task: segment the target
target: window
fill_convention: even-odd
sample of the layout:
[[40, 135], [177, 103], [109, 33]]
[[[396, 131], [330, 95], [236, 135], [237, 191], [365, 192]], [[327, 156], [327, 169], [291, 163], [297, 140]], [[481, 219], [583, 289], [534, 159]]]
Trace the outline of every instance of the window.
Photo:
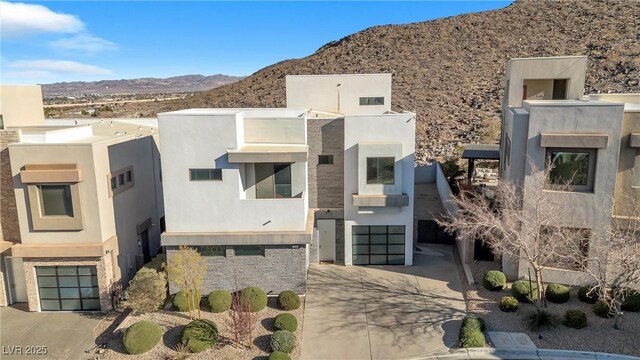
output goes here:
[[265, 247], [260, 245], [242, 245], [240, 246], [235, 246], [233, 247], [235, 256], [265, 256]]
[[318, 164], [323, 165], [333, 164], [333, 155], [319, 155], [318, 158]]
[[110, 174], [110, 184], [111, 196], [116, 195], [120, 193], [133, 187], [134, 185], [134, 178], [132, 165], [128, 167], [115, 171]]
[[255, 165], [256, 187], [256, 199], [290, 198], [292, 198], [292, 188], [291, 163], [257, 163]]
[[547, 166], [551, 166], [547, 187], [548, 189], [557, 190], [580, 191], [593, 191], [594, 175], [595, 169], [596, 153], [596, 149], [571, 149], [557, 148], [559, 149], [548, 148], [546, 154], [547, 160], [546, 162]]
[[544, 265], [555, 268], [577, 271], [581, 271], [587, 264], [589, 253], [589, 243], [591, 236], [591, 229], [572, 228], [544, 226], [540, 228], [541, 241], [541, 245], [547, 249], [552, 253], [561, 253], [566, 255], [548, 259]]
[[553, 82], [552, 99], [555, 100], [561, 100], [566, 99], [567, 79], [554, 79]]
[[73, 210], [70, 185], [40, 185], [38, 186], [41, 198], [41, 210], [43, 216], [64, 216], [73, 217]]
[[65, 311], [82, 310], [101, 310], [96, 266], [37, 266], [36, 271], [41, 309], [43, 311], [57, 311], [61, 310]]
[[403, 265], [405, 262], [405, 226], [401, 225], [393, 226], [352, 226], [352, 260], [354, 265], [383, 265], [390, 264]]
[[359, 99], [359, 103], [361, 106], [364, 105], [384, 105], [384, 97], [360, 97]]
[[196, 248], [199, 253], [203, 256], [209, 256], [207, 257], [216, 256], [222, 256], [222, 257], [226, 256], [226, 247], [224, 246], [197, 246]]
[[275, 196], [277, 198], [292, 198], [291, 189], [291, 169], [290, 164], [274, 164], [274, 174]]
[[505, 149], [505, 157], [506, 165], [509, 166], [510, 166], [510, 161], [511, 145], [511, 141], [509, 137], [507, 135], [506, 139], [505, 144], [506, 142]]
[[189, 169], [190, 173], [190, 181], [222, 181], [222, 169]]
[[367, 180], [367, 184], [394, 184], [395, 161], [395, 157], [377, 157], [373, 158], [367, 158], [366, 165]]

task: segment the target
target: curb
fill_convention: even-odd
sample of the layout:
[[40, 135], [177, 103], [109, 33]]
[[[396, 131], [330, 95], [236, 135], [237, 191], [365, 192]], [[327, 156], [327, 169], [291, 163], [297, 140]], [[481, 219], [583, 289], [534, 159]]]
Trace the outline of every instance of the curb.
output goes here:
[[423, 357], [415, 357], [410, 360], [488, 360], [493, 359], [554, 360], [640, 360], [640, 357], [613, 354], [597, 352], [565, 350], [545, 349], [530, 350], [510, 349], [479, 348], [470, 348], [466, 349], [456, 349], [446, 353], [441, 353]]

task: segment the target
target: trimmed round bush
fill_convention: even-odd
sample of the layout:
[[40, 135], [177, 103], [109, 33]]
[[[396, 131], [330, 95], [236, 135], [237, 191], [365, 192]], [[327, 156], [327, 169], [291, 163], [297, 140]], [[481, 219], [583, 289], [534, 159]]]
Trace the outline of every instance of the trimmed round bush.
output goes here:
[[267, 304], [267, 297], [265, 293], [261, 288], [257, 287], [248, 287], [240, 291], [240, 300], [242, 304], [245, 304], [250, 307], [250, 312], [257, 312], [265, 308]]
[[578, 296], [579, 300], [585, 303], [592, 304], [594, 304], [597, 300], [598, 302], [599, 295], [597, 289], [591, 290], [596, 287], [592, 286], [584, 285], [579, 288], [578, 292]]
[[622, 310], [632, 312], [640, 312], [640, 292], [632, 290], [626, 290], [624, 300], [621, 305]]
[[603, 318], [610, 318], [614, 316], [615, 316], [615, 314], [611, 308], [609, 306], [604, 300], [598, 300], [593, 304], [592, 309], [595, 315], [596, 315]]
[[570, 300], [570, 289], [566, 286], [559, 284], [549, 284], [546, 289], [545, 296], [548, 301], [555, 303], [564, 303]]
[[463, 319], [462, 323], [461, 328], [469, 328], [476, 329], [482, 332], [486, 331], [486, 326], [484, 320], [481, 318], [474, 316], [468, 316]]
[[[181, 290], [174, 295], [173, 301], [173, 305], [180, 311], [185, 312], [189, 310], [189, 300], [187, 296], [188, 292], [189, 291]], [[199, 305], [201, 297], [199, 291], [196, 291], [195, 298], [196, 304], [191, 305], [192, 311], [195, 306]]]
[[210, 292], [207, 298], [212, 312], [217, 313], [221, 313], [229, 310], [231, 306], [232, 301], [232, 297], [231, 293], [225, 290], [217, 290]]
[[279, 330], [286, 330], [294, 333], [297, 329], [297, 321], [296, 317], [291, 314], [287, 313], [283, 313], [276, 316], [275, 321], [275, 327]]
[[192, 352], [197, 353], [209, 349], [217, 342], [219, 332], [215, 323], [209, 320], [203, 319], [198, 319], [192, 321], [183, 328], [180, 337], [180, 343], [187, 347]]
[[500, 310], [504, 312], [514, 312], [518, 309], [519, 303], [517, 299], [511, 296], [504, 296], [503, 298], [502, 296], [499, 306]]
[[272, 334], [270, 342], [271, 347], [273, 351], [277, 351], [282, 352], [288, 354], [292, 352], [295, 347], [296, 343], [296, 336], [292, 332], [285, 330], [278, 330]]
[[162, 338], [163, 332], [159, 325], [149, 320], [142, 320], [130, 326], [125, 332], [123, 339], [123, 343], [127, 353], [134, 355], [144, 353], [155, 347]]
[[498, 291], [503, 289], [506, 285], [506, 279], [505, 274], [501, 272], [496, 270], [491, 270], [484, 275], [482, 280], [482, 284], [484, 288], [490, 291]]
[[291, 360], [290, 356], [286, 353], [278, 351], [274, 351], [269, 355], [268, 360]]
[[460, 346], [464, 348], [469, 348], [484, 347], [486, 343], [485, 335], [480, 330], [473, 328], [462, 328], [460, 334], [459, 338]]
[[289, 290], [285, 290], [280, 293], [278, 297], [278, 303], [281, 308], [287, 311], [295, 310], [299, 308], [301, 304], [300, 297], [293, 291]]
[[511, 290], [512, 296], [516, 298], [519, 302], [526, 303], [531, 303], [536, 301], [538, 293], [537, 290], [537, 286], [533, 283], [530, 284], [529, 280], [519, 280], [512, 283]]
[[585, 328], [588, 324], [588, 323], [586, 314], [582, 311], [577, 309], [572, 309], [565, 312], [563, 323], [565, 326], [577, 329]]

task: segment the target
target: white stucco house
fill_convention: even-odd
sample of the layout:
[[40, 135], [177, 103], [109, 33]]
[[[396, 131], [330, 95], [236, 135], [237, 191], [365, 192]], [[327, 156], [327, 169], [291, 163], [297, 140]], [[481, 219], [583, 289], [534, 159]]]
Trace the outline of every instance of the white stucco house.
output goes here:
[[413, 209], [415, 132], [416, 114], [391, 111], [391, 74], [386, 74], [287, 76], [287, 108], [241, 109], [191, 109], [159, 114], [167, 231], [161, 237], [169, 258], [182, 245], [194, 246], [207, 258], [208, 268], [204, 292], [219, 289], [231, 290], [255, 284], [275, 293], [289, 288], [303, 294], [306, 290], [306, 273], [310, 262], [331, 262], [348, 265], [388, 264], [411, 265], [413, 252]]

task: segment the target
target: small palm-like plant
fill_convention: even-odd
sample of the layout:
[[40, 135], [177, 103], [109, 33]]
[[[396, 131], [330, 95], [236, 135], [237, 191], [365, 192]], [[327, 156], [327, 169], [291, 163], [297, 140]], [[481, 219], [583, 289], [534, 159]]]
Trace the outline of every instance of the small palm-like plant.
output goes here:
[[528, 314], [526, 320], [527, 326], [529, 330], [533, 331], [537, 331], [546, 329], [554, 327], [557, 325], [558, 321], [556, 316], [548, 311], [540, 308], [536, 308], [536, 309]]

